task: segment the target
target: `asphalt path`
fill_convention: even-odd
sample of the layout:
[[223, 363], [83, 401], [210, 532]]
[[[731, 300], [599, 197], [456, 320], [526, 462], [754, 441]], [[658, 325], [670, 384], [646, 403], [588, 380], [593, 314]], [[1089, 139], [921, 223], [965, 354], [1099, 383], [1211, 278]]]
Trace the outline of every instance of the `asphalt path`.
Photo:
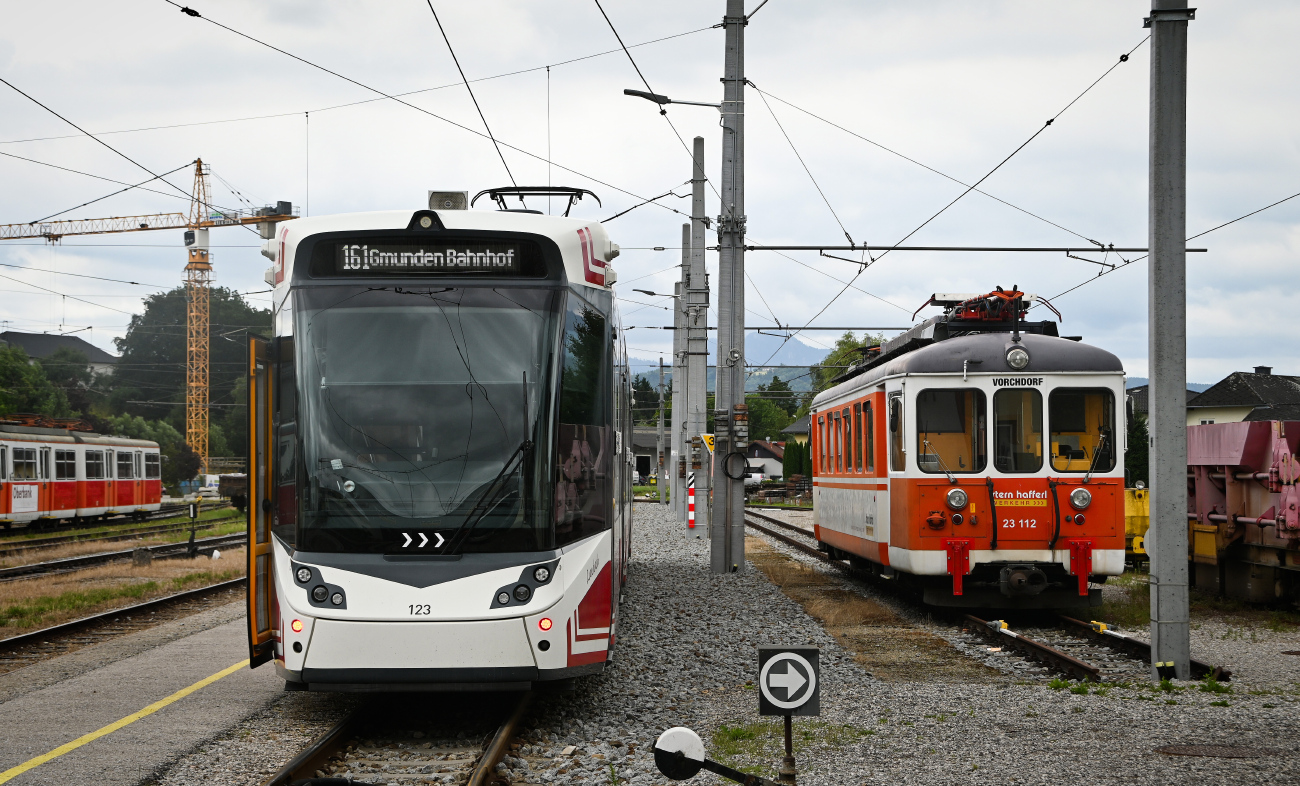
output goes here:
[[269, 664], [252, 671], [246, 667], [247, 646], [242, 601], [113, 639], [0, 676], [0, 784], [137, 784], [153, 777], [172, 762], [282, 696], [283, 684]]

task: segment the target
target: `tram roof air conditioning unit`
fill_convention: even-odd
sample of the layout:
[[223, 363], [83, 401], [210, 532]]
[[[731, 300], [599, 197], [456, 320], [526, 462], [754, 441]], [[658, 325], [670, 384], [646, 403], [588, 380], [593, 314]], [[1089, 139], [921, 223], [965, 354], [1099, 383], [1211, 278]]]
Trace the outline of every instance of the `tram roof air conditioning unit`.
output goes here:
[[430, 190], [428, 204], [430, 210], [468, 210], [468, 191], [436, 191]]

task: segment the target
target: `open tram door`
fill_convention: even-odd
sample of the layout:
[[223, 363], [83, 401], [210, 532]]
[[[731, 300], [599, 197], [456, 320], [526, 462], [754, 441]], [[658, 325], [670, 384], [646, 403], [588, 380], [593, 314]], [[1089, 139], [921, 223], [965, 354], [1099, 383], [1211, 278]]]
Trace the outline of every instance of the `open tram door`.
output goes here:
[[249, 376], [248, 380], [250, 437], [249, 441], [247, 526], [248, 630], [251, 668], [273, 659], [274, 651], [273, 610], [275, 606], [271, 534], [272, 498], [271, 454], [272, 440], [272, 395], [273, 365], [270, 342], [261, 338], [249, 337]]

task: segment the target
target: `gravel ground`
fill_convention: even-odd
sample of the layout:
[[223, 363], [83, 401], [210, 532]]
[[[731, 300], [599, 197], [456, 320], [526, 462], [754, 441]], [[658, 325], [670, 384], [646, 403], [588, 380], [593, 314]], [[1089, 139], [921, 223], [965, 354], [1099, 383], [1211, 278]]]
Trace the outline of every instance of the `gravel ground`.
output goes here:
[[[515, 784], [664, 784], [648, 752], [658, 733], [673, 725], [690, 726], [703, 736], [713, 758], [772, 776], [779, 761], [778, 726], [757, 717], [756, 648], [759, 644], [811, 644], [821, 648], [822, 717], [795, 721], [800, 784], [1101, 783], [1300, 783], [1300, 683], [1284, 681], [1248, 692], [1240, 685], [1231, 694], [1203, 693], [1193, 683], [1165, 692], [1143, 685], [1077, 692], [1051, 689], [1036, 675], [956, 684], [947, 680], [884, 683], [872, 677], [800, 607], [755, 570], [721, 577], [709, 575], [707, 542], [686, 537], [670, 511], [653, 504], [637, 504], [632, 573], [622, 607], [616, 659], [603, 676], [581, 680], [576, 692], [539, 695], [521, 737], [523, 745], [502, 768]], [[256, 783], [345, 710], [349, 699], [292, 693], [173, 767], [161, 784]], [[1277, 757], [1213, 758], [1161, 755], [1152, 749], [1172, 744], [1223, 744], [1275, 749]], [[474, 698], [425, 695], [407, 699], [442, 709]], [[931, 625], [935, 633], [953, 641], [952, 627]], [[694, 781], [723, 782], [706, 772]]]

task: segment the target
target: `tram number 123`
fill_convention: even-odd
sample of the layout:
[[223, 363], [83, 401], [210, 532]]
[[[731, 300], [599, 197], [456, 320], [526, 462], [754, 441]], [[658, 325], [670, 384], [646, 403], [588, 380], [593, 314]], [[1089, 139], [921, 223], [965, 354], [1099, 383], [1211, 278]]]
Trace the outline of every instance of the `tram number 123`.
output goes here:
[[1037, 528], [1038, 524], [1037, 519], [1003, 519], [1000, 526], [1004, 529], [1030, 529]]
[[410, 614], [417, 616], [431, 615], [431, 605], [427, 604], [416, 604], [414, 605], [409, 605]]

